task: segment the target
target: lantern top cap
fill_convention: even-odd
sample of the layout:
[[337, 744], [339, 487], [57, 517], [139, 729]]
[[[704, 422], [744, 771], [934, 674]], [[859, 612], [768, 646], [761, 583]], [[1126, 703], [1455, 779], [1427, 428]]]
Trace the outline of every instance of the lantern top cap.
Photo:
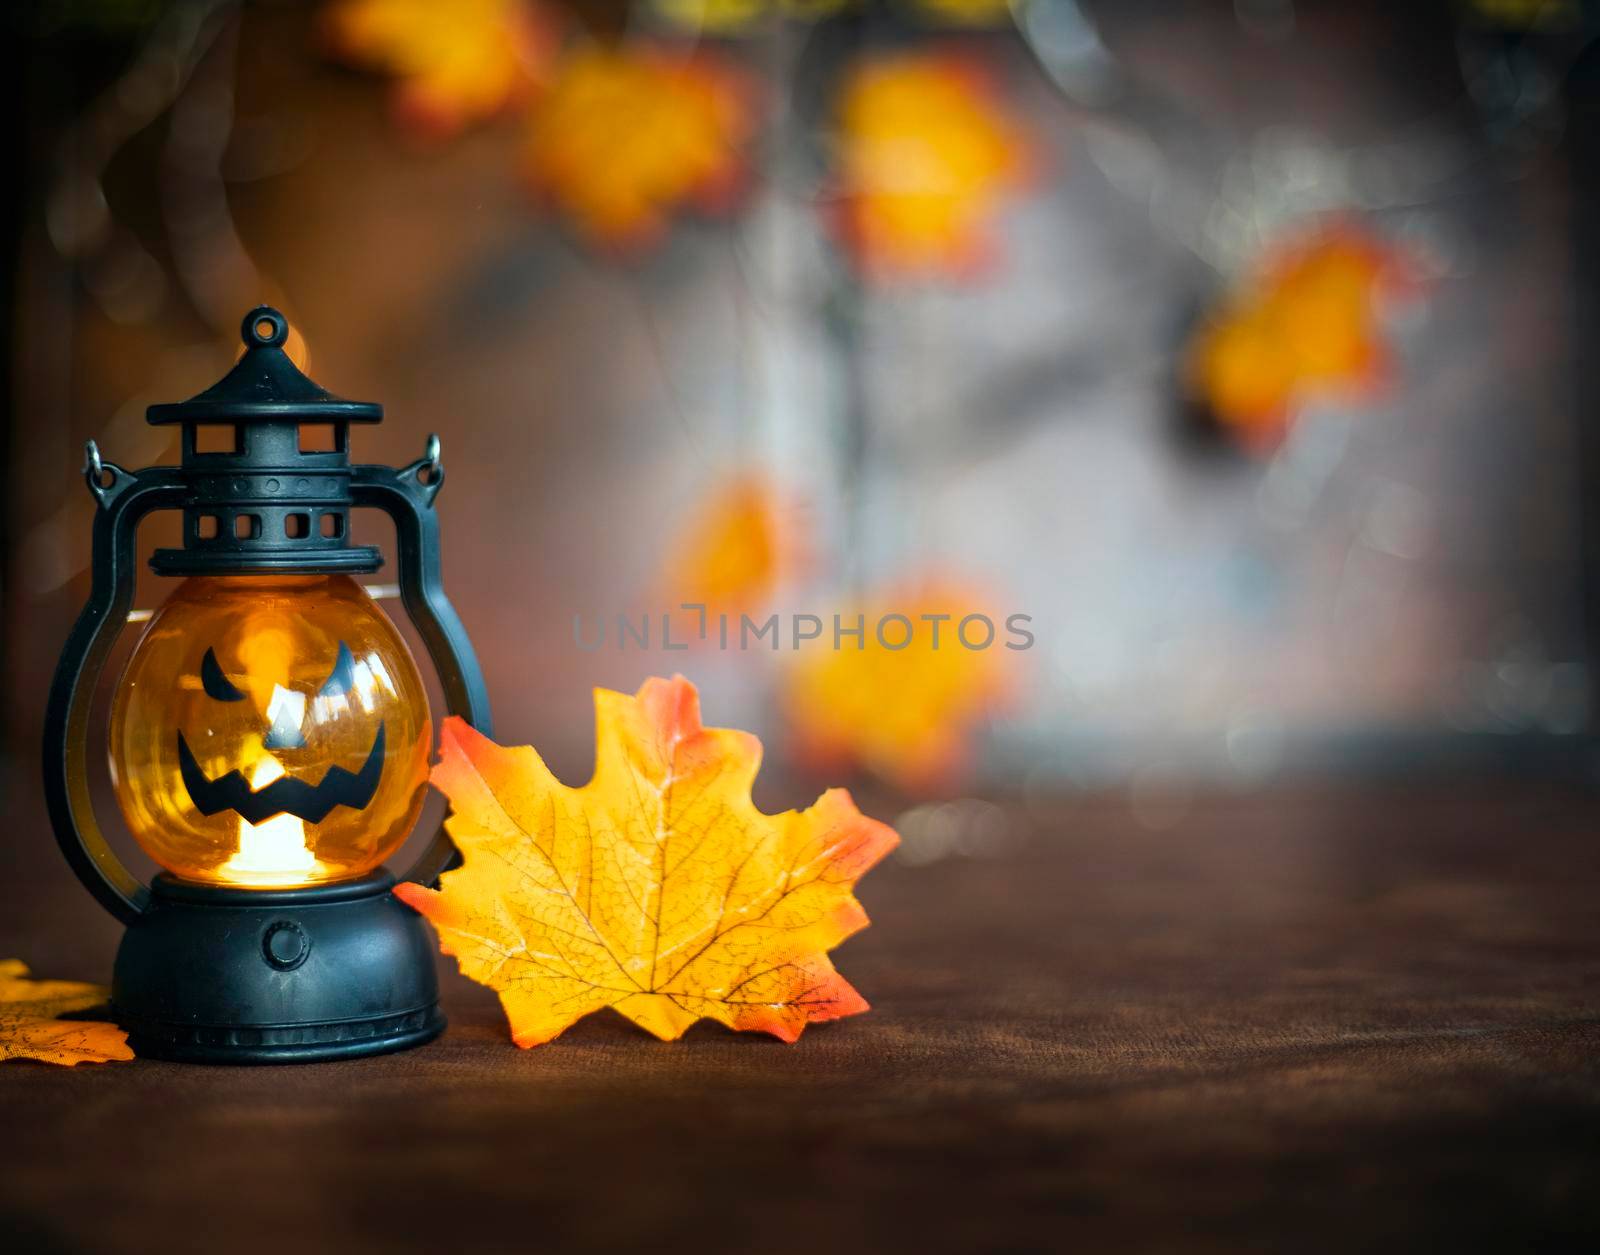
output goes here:
[[152, 405], [147, 410], [147, 422], [156, 425], [179, 423], [318, 422], [380, 422], [383, 416], [381, 404], [346, 400], [326, 391], [300, 371], [283, 349], [289, 330], [287, 319], [277, 310], [264, 304], [246, 313], [240, 328], [246, 352], [222, 380], [187, 401]]

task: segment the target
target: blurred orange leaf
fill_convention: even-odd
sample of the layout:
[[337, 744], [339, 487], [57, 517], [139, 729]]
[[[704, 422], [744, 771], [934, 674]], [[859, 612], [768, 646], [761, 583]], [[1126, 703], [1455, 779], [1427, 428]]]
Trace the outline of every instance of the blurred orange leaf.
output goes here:
[[880, 278], [911, 274], [969, 275], [981, 270], [991, 256], [993, 221], [1006, 199], [1028, 180], [1032, 159], [1022, 129], [1004, 112], [989, 79], [973, 62], [948, 53], [898, 53], [867, 60], [848, 75], [838, 113], [842, 189], [838, 213], [839, 229], [864, 270]]
[[684, 59], [660, 50], [616, 50], [589, 47], [565, 60], [551, 89], [532, 116], [525, 154], [531, 182], [593, 242], [616, 251], [636, 251], [657, 241], [672, 214], [688, 204], [712, 212], [728, 208], [740, 187], [744, 173], [743, 147], [755, 124], [749, 83], [735, 69], [702, 52]]
[[322, 13], [322, 32], [334, 55], [356, 66], [388, 73], [399, 79], [394, 95], [396, 114], [409, 129], [431, 138], [443, 138], [499, 112], [519, 98], [547, 72], [559, 41], [554, 20], [547, 10], [526, 0], [457, 0], [449, 5], [432, 0], [337, 0]]
[[445, 722], [433, 781], [452, 803], [447, 826], [464, 859], [462, 868], [443, 874], [441, 892], [405, 883], [395, 893], [430, 919], [465, 975], [497, 991], [519, 1047], [546, 1043], [583, 1016], [609, 1006], [665, 1041], [678, 1038], [701, 1017], [794, 1041], [807, 1025], [865, 1011], [868, 1005], [832, 966], [826, 952], [869, 923], [852, 892], [856, 880], [897, 844], [893, 829], [862, 816], [844, 790], [828, 790], [808, 811], [766, 815], [756, 809], [749, 794], [762, 756], [759, 741], [745, 732], [701, 727], [697, 690], [681, 676], [647, 681], [635, 696], [597, 689], [597, 758], [594, 779], [577, 790], [560, 784], [531, 747], [501, 748], [456, 717]]
[[[784, 707], [799, 754], [825, 770], [854, 765], [913, 792], [945, 788], [966, 769], [972, 737], [983, 720], [1009, 698], [1011, 676], [1006, 625], [997, 616], [987, 615], [995, 633], [987, 648], [968, 648], [957, 635], [964, 617], [986, 614], [988, 601], [976, 590], [948, 577], [931, 576], [880, 592], [861, 612], [865, 629], [862, 639], [819, 639], [814, 647], [797, 654], [784, 684]], [[968, 638], [975, 646], [987, 633], [976, 620], [968, 627]], [[842, 616], [847, 628], [856, 625], [855, 614]], [[908, 625], [888, 616], [904, 616]]]
[[1296, 406], [1314, 398], [1366, 395], [1382, 387], [1388, 375], [1390, 357], [1380, 318], [1380, 298], [1386, 290], [1406, 284], [1402, 261], [1394, 250], [1352, 224], [1337, 224], [1293, 240], [1277, 250], [1198, 333], [1187, 356], [1190, 385], [1218, 419], [1249, 447], [1269, 448], [1279, 441]]
[[0, 961], [0, 1060], [27, 1059], [69, 1066], [85, 1062], [93, 1063], [132, 1059], [125, 1032], [112, 1023], [62, 1020], [56, 1017], [98, 1006], [106, 1001], [110, 992], [102, 986], [70, 981], [41, 981], [29, 979], [27, 966], [15, 959]]
[[710, 491], [672, 546], [665, 562], [663, 583], [666, 596], [674, 602], [706, 605], [708, 614], [743, 611], [761, 605], [785, 579], [797, 573], [809, 555], [797, 522], [802, 507], [760, 473], [739, 473]]

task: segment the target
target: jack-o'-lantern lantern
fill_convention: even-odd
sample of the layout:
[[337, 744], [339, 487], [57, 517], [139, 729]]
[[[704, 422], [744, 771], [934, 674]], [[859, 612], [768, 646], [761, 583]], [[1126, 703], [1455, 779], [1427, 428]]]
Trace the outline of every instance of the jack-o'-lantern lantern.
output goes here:
[[[394, 523], [401, 598], [437, 673], [448, 709], [489, 732], [486, 692], [469, 642], [440, 585], [435, 498], [444, 479], [437, 438], [406, 468], [350, 463], [349, 425], [381, 421], [382, 406], [334, 397], [305, 376], [283, 351], [289, 325], [278, 311], [261, 306], [243, 320], [244, 355], [219, 383], [188, 401], [149, 407], [150, 423], [181, 425], [182, 463], [130, 471], [103, 461], [90, 441], [84, 475], [96, 505], [91, 595], [65, 647], [51, 693], [44, 738], [45, 794], [60, 847], [86, 886], [127, 925], [112, 978], [112, 1009], [137, 1055], [242, 1064], [342, 1058], [419, 1045], [442, 1031], [431, 945], [421, 919], [391, 894], [396, 878], [381, 864], [402, 846], [423, 805], [432, 737], [426, 689], [402, 636], [356, 577], [380, 569], [379, 549], [350, 543], [350, 519], [363, 508], [386, 512]], [[182, 547], [157, 549], [150, 562], [156, 576], [181, 578], [134, 648], [113, 697], [109, 736], [112, 783], [132, 837], [164, 870], [145, 886], [122, 862], [95, 820], [89, 755], [96, 684], [132, 604], [138, 523], [158, 509], [182, 512]], [[442, 827], [402, 878], [431, 884], [455, 856]]]

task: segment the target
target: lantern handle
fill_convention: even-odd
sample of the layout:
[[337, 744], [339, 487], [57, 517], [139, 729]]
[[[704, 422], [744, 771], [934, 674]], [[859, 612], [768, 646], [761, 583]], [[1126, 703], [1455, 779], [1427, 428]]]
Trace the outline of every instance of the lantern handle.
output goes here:
[[[460, 716], [485, 736], [492, 733], [487, 691], [474, 650], [458, 615], [444, 593], [440, 575], [439, 526], [433, 502], [444, 480], [437, 434], [429, 436], [425, 456], [403, 468], [364, 464], [352, 466], [352, 501], [355, 506], [381, 509], [392, 518], [396, 530], [399, 583], [403, 605], [425, 644], [443, 689], [448, 713]], [[459, 863], [458, 854], [443, 825], [402, 879], [433, 886], [441, 873]]]
[[91, 593], [67, 640], [52, 683], [45, 721], [43, 755], [45, 795], [52, 826], [69, 865], [102, 905], [126, 924], [135, 921], [145, 910], [150, 891], [119, 859], [107, 842], [94, 814], [87, 766], [89, 722], [99, 677], [131, 607], [135, 588], [135, 542], [139, 521], [153, 510], [181, 507], [186, 492], [180, 467], [154, 467], [134, 472], [102, 460], [95, 441], [87, 442], [84, 477], [98, 506], [93, 525]]

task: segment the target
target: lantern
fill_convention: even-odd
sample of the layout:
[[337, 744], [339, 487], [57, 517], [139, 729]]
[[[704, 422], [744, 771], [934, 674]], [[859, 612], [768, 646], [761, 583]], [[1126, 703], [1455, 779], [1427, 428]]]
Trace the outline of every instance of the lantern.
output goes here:
[[[51, 692], [45, 735], [45, 786], [52, 821], [65, 856], [92, 893], [127, 925], [113, 975], [112, 1009], [139, 1055], [206, 1062], [279, 1062], [351, 1057], [419, 1045], [443, 1031], [431, 946], [420, 918], [394, 898], [383, 862], [405, 842], [424, 801], [433, 729], [423, 681], [402, 636], [354, 577], [380, 568], [379, 551], [349, 542], [351, 510], [368, 506], [389, 513], [395, 525], [402, 601], [426, 646], [451, 711], [488, 732], [487, 694], [470, 644], [440, 585], [435, 499], [444, 478], [436, 436], [422, 459], [402, 469], [349, 462], [349, 425], [381, 421], [382, 406], [337, 399], [300, 373], [283, 350], [289, 325], [278, 311], [262, 306], [244, 317], [244, 356], [220, 382], [187, 402], [150, 406], [150, 423], [182, 425], [182, 465], [126, 472], [88, 445], [85, 475], [96, 503], [91, 596], [66, 645]], [[146, 887], [124, 866], [103, 837], [89, 798], [90, 721], [97, 680], [133, 599], [137, 524], [163, 508], [183, 511], [183, 548], [157, 550], [150, 563], [158, 575], [184, 578], [143, 631], [113, 695], [109, 742], [112, 785], [131, 835], [164, 870]], [[442, 828], [403, 878], [432, 884], [454, 857]], [[331, 447], [311, 448], [303, 424], [331, 428]]]

